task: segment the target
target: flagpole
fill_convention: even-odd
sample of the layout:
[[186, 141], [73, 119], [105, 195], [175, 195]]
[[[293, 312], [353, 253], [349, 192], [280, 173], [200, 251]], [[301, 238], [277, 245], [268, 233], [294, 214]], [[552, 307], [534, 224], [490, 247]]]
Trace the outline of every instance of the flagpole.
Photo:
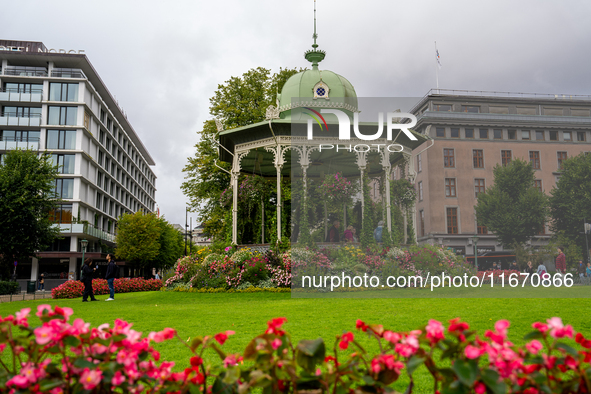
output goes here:
[[[437, 92], [439, 95], [439, 90], [438, 73], [438, 69], [439, 69], [437, 56], [435, 58], [436, 78], [436, 82]], [[437, 54], [437, 49], [436, 42], [435, 40], [435, 44], [436, 54]]]

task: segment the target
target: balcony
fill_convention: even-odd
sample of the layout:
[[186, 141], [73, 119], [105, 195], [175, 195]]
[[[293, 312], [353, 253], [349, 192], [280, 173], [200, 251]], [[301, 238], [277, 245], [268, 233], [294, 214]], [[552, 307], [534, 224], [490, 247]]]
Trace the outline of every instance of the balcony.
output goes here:
[[108, 242], [115, 243], [115, 235], [109, 233], [102, 230], [96, 228], [89, 224], [81, 223], [59, 223], [55, 225], [58, 226], [60, 230], [61, 234], [85, 234], [92, 237]]
[[24, 102], [31, 103], [41, 103], [43, 95], [43, 90], [37, 89], [32, 89], [26, 92], [19, 92], [18, 90], [8, 89], [0, 89], [0, 101]]
[[24, 139], [12, 137], [5, 137], [0, 140], [0, 151], [6, 150], [19, 149], [28, 149], [38, 151], [39, 149], [39, 138], [29, 137], [28, 139]]
[[0, 126], [18, 126], [39, 127], [41, 123], [41, 115], [39, 114], [22, 115], [16, 112], [4, 112], [0, 114]]
[[7, 66], [3, 71], [3, 75], [10, 76], [15, 76], [38, 77], [46, 77], [48, 74], [47, 69], [43, 67], [38, 67], [16, 66]]
[[80, 69], [60, 68], [54, 68], [51, 73], [51, 77], [64, 78], [86, 78], [85, 74]]

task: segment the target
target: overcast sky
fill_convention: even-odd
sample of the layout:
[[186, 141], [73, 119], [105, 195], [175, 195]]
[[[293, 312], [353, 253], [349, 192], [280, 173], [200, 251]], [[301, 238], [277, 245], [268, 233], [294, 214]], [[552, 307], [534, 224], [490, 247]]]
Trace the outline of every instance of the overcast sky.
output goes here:
[[[83, 49], [112, 94], [117, 99], [156, 163], [157, 187], [156, 199], [162, 214], [173, 223], [184, 223], [186, 198], [179, 189], [183, 179], [182, 169], [193, 152], [203, 122], [211, 118], [208, 112], [209, 100], [219, 84], [258, 65], [278, 72], [279, 67], [307, 67], [303, 53], [310, 48], [313, 29], [313, 1], [230, 0], [204, 1], [175, 0], [161, 1], [103, 0], [97, 1], [21, 0], [2, 3], [0, 19], [0, 39], [42, 41], [48, 48]], [[343, 75], [353, 84], [359, 97], [423, 96], [436, 85], [434, 40], [439, 50], [442, 66], [438, 74], [441, 89], [480, 90], [565, 94], [591, 94], [591, 2], [528, 0], [461, 1], [317, 0], [318, 45], [328, 53], [320, 67]]]

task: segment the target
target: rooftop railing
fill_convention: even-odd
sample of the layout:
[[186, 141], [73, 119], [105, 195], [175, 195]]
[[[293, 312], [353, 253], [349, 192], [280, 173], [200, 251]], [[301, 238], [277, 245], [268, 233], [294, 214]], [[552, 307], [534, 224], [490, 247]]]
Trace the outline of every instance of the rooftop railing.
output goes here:
[[424, 96], [437, 95], [460, 96], [485, 97], [518, 98], [535, 98], [540, 99], [563, 100], [591, 100], [591, 95], [578, 95], [556, 94], [536, 93], [514, 92], [484, 91], [462, 90], [440, 89], [432, 89]]
[[86, 78], [85, 74], [80, 69], [60, 68], [54, 68], [51, 73], [51, 77], [66, 78]]
[[0, 141], [0, 150], [24, 149], [39, 150], [39, 138], [34, 137], [30, 137], [26, 139], [17, 138], [13, 137], [3, 137]]
[[13, 66], [7, 66], [3, 71], [3, 75], [16, 76], [25, 76], [42, 77], [46, 77], [48, 74], [47, 69], [42, 67]]
[[59, 226], [61, 234], [68, 233], [74, 233], [85, 234], [95, 238], [114, 243], [115, 241], [115, 235], [109, 233], [99, 229], [89, 224], [85, 223], [58, 223], [57, 226]]

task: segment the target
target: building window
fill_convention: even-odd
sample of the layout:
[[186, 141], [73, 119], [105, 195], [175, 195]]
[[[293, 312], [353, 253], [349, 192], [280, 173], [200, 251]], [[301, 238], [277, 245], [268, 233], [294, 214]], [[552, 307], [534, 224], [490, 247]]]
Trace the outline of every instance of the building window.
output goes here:
[[451, 128], [451, 138], [459, 138], [460, 136], [460, 129], [458, 128]]
[[65, 107], [49, 106], [48, 117], [48, 124], [53, 125], [76, 125], [77, 121], [77, 107]]
[[522, 140], [530, 140], [530, 131], [528, 130], [522, 130], [521, 132]]
[[536, 131], [536, 140], [541, 141], [545, 140], [544, 131]]
[[477, 198], [480, 193], [484, 193], [485, 191], [485, 179], [476, 179], [474, 180], [475, 192], [475, 197]]
[[58, 178], [55, 182], [55, 188], [56, 198], [61, 199], [73, 199], [73, 191], [74, 179], [64, 178]]
[[73, 215], [72, 214], [72, 204], [63, 204], [55, 206], [55, 209], [51, 210], [49, 214], [50, 221], [57, 223], [71, 223]]
[[5, 91], [9, 92], [20, 93], [43, 93], [43, 84], [20, 83], [5, 83]]
[[420, 210], [420, 236], [424, 236], [425, 234], [425, 222], [424, 224], [425, 219], [424, 210]]
[[479, 149], [474, 149], [473, 152], [473, 162], [474, 168], [484, 168], [483, 157], [483, 150]]
[[423, 199], [423, 183], [424, 182], [420, 181], [418, 183], [418, 194], [419, 201], [422, 201]]
[[488, 139], [488, 129], [479, 129], [479, 135], [480, 139]]
[[437, 104], [435, 105], [434, 106], [434, 111], [445, 112], [451, 112], [452, 108], [452, 106], [450, 105], [441, 104]]
[[50, 85], [49, 97], [49, 101], [61, 101], [76, 102], [78, 99], [78, 92], [79, 84], [75, 83], [55, 83], [51, 82]]
[[456, 179], [454, 178], [445, 178], [445, 196], [448, 197], [456, 197]]
[[462, 105], [461, 110], [462, 112], [473, 113], [479, 113], [480, 111], [480, 107], [478, 106]]
[[543, 192], [542, 185], [542, 180], [540, 180], [536, 179], [534, 182], [534, 186], [541, 192]]
[[493, 129], [494, 140], [495, 139], [502, 139], [502, 129]]
[[539, 169], [541, 168], [540, 161], [540, 155], [539, 151], [530, 151], [529, 154], [530, 158], [530, 162], [533, 168], [535, 169]]
[[454, 153], [454, 149], [444, 149], [444, 167], [453, 167], [455, 166]]
[[40, 131], [14, 130], [0, 130], [0, 141], [5, 141], [28, 142], [38, 142], [40, 138]]
[[567, 131], [563, 132], [563, 140], [566, 141], [572, 141], [572, 137], [571, 132], [565, 132]]
[[558, 170], [561, 170], [562, 168], [563, 161], [567, 159], [567, 152], [557, 152], [558, 166]]
[[487, 227], [478, 223], [477, 224], [477, 234], [488, 234], [488, 232]]
[[465, 131], [465, 138], [474, 138], [474, 129], [470, 128], [466, 128]]
[[577, 132], [577, 141], [582, 142], [586, 141], [586, 132]]
[[7, 117], [15, 117], [40, 118], [41, 114], [41, 108], [33, 107], [23, 107], [7, 106], [3, 106], [2, 116]]
[[516, 131], [514, 130], [509, 130], [508, 133], [508, 139], [511, 140], [516, 140]]
[[103, 183], [104, 176], [102, 172], [98, 171], [97, 178], [97, 185], [98, 187], [102, 187]]
[[444, 138], [445, 136], [445, 128], [437, 127], [436, 130], [436, 137], [440, 137]]
[[502, 162], [502, 166], [506, 166], [511, 162], [512, 158], [512, 154], [511, 150], [501, 150]]
[[46, 149], [75, 149], [76, 141], [76, 130], [47, 130], [47, 136]]
[[447, 233], [450, 234], [458, 234], [458, 227], [457, 212], [457, 208], [447, 208]]
[[417, 157], [417, 166], [418, 172], [422, 172], [422, 161], [421, 154], [418, 154]]
[[51, 159], [52, 157], [53, 164], [58, 167], [58, 173], [65, 174], [74, 174], [75, 162], [75, 155], [71, 154], [52, 154]]
[[557, 141], [558, 139], [558, 132], [556, 131], [550, 131], [549, 134], [549, 139], [552, 141]]
[[96, 194], [96, 208], [100, 210], [101, 206], [101, 201], [102, 197], [100, 193], [98, 191]]

